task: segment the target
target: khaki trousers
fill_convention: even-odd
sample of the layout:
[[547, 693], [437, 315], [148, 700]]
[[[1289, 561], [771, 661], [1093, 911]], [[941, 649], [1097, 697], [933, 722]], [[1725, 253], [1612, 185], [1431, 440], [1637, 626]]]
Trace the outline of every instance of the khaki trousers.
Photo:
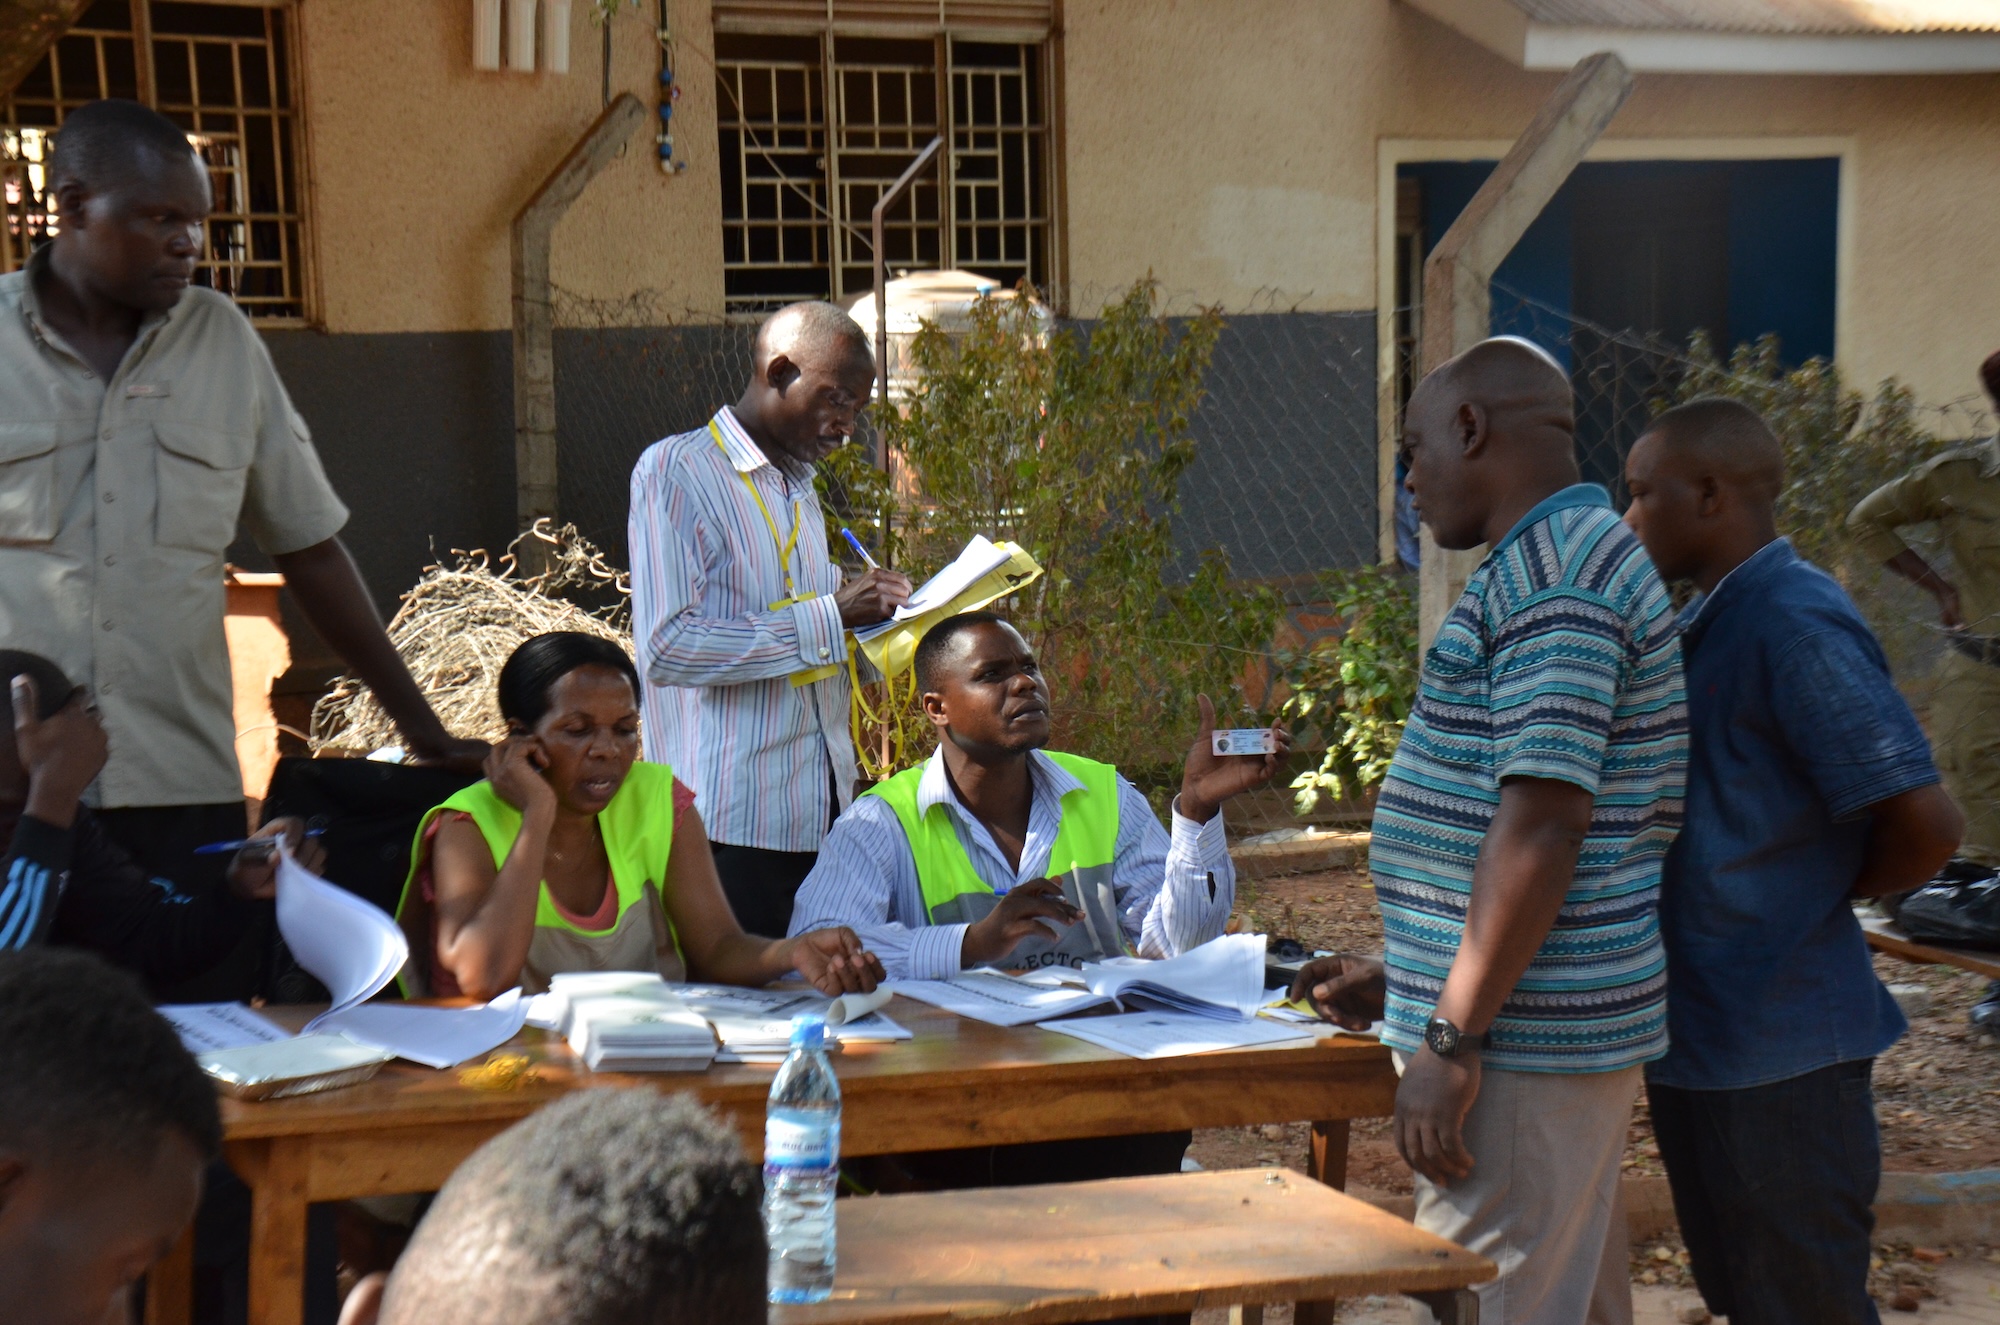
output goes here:
[[1966, 816], [1967, 826], [1957, 856], [1991, 866], [2000, 866], [2000, 668], [1947, 649], [1940, 662], [1929, 715], [1936, 760], [1947, 790]]
[[[1643, 1070], [1636, 1066], [1607, 1073], [1553, 1074], [1484, 1069], [1479, 1095], [1466, 1120], [1464, 1137], [1475, 1164], [1469, 1177], [1444, 1187], [1417, 1176], [1415, 1224], [1497, 1263], [1499, 1278], [1478, 1288], [1482, 1325], [1632, 1325], [1628, 1234], [1619, 1189], [1621, 1158]], [[1414, 1325], [1432, 1325], [1431, 1313], [1419, 1304], [1412, 1312]]]

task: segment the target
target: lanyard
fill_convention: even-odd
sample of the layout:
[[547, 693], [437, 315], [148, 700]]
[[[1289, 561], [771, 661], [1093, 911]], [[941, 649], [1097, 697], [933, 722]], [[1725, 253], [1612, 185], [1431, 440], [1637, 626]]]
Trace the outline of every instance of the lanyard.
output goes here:
[[[791, 534], [788, 538], [781, 538], [776, 522], [757, 487], [747, 472], [737, 470], [738, 475], [761, 513], [779, 554], [786, 597], [769, 605], [772, 611], [799, 601], [792, 574], [791, 562], [801, 527], [801, 500], [794, 499]], [[729, 453], [717, 423], [711, 418], [708, 427], [714, 439], [727, 458]]]

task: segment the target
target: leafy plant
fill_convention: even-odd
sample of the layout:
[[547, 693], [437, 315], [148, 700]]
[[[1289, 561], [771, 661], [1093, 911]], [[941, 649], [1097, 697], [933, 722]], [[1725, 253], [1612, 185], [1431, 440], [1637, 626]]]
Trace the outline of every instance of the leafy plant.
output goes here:
[[1233, 584], [1223, 552], [1205, 549], [1187, 566], [1172, 539], [1179, 481], [1197, 454], [1189, 426], [1223, 320], [1213, 310], [1179, 323], [1156, 314], [1156, 286], [1143, 280], [1103, 310], [1093, 325], [1048, 327], [1031, 304], [1032, 293], [975, 303], [967, 330], [951, 335], [927, 324], [910, 345], [914, 383], [900, 410], [877, 410], [908, 474], [903, 491], [893, 493], [859, 447], [822, 468], [830, 519], [856, 520], [918, 580], [954, 557], [973, 533], [1019, 543], [1045, 567], [1044, 577], [998, 605], [1035, 645], [1056, 694], [1056, 747], [1119, 763], [1136, 780], [1171, 767], [1174, 782], [1192, 730], [1196, 692], [1209, 693], [1223, 716], [1248, 711], [1240, 685], [1247, 662], [1267, 649], [1282, 607], [1270, 590]]
[[1312, 812], [1323, 799], [1341, 800], [1381, 783], [1397, 748], [1414, 701], [1418, 673], [1417, 610], [1412, 577], [1378, 565], [1324, 576], [1320, 596], [1345, 620], [1342, 634], [1279, 656], [1280, 675], [1290, 687], [1280, 714], [1293, 723], [1295, 733], [1325, 747], [1319, 765], [1294, 778], [1295, 810], [1302, 815]]

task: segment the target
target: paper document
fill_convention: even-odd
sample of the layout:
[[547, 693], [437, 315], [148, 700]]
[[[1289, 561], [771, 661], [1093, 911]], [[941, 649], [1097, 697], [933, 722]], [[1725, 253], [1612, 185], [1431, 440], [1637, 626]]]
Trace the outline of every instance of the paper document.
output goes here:
[[488, 1052], [512, 1039], [522, 1029], [528, 1005], [518, 988], [503, 994], [482, 1007], [442, 1008], [396, 1003], [365, 1004], [325, 1015], [315, 1023], [323, 1031], [338, 1032], [359, 1043], [375, 1046], [432, 1068], [448, 1068]]
[[826, 1018], [828, 1038], [836, 1044], [888, 1042], [912, 1038], [911, 1032], [878, 1011], [892, 996], [885, 986], [869, 994], [849, 994], [830, 1001], [813, 990], [791, 986], [774, 989], [750, 989], [730, 986], [684, 985], [676, 988], [689, 1007], [707, 1020], [720, 1044], [718, 1062], [777, 1063], [789, 1055], [792, 1019], [800, 1014], [817, 1013]]
[[189, 1052], [197, 1055], [212, 1051], [237, 1048], [291, 1038], [290, 1033], [242, 1003], [212, 1003], [159, 1006], [156, 1010], [173, 1025]]
[[409, 957], [407, 938], [391, 916], [366, 900], [308, 872], [280, 847], [278, 861], [276, 911], [278, 928], [299, 965], [327, 987], [333, 1006], [303, 1029], [306, 1034], [315, 1033], [326, 1018], [369, 999], [388, 985]]
[[1077, 1038], [1134, 1058], [1150, 1059], [1246, 1048], [1280, 1048], [1310, 1046], [1317, 1039], [1308, 1028], [1282, 1025], [1259, 1020], [1227, 1021], [1208, 1015], [1179, 1012], [1135, 1012], [1099, 1017], [1078, 1018], [1045, 1024], [1041, 1028]]
[[1108, 997], [1083, 989], [1037, 981], [1032, 977], [1015, 977], [994, 970], [977, 969], [956, 974], [947, 980], [895, 981], [886, 985], [892, 992], [969, 1018], [1001, 1026], [1017, 1026], [1050, 1019], [1109, 1002]]
[[1246, 1020], [1253, 1018], [1266, 998], [1263, 983], [1266, 937], [1260, 934], [1224, 935], [1172, 958], [1160, 960], [1114, 959], [1101, 963], [1086, 963], [1082, 971], [1086, 985], [1091, 992], [1124, 1006], [1149, 1006], [1225, 1019]]
[[717, 1039], [708, 1022], [656, 973], [589, 973], [567, 979], [559, 974], [551, 979], [552, 988], [568, 998], [565, 1033], [571, 1047], [593, 1071], [672, 1071], [705, 1069], [717, 1053]]
[[948, 605], [984, 577], [1008, 563], [1011, 555], [981, 535], [974, 535], [956, 559], [918, 587], [909, 599], [886, 621], [854, 631], [856, 637], [865, 640], [890, 630], [898, 623], [914, 619], [934, 609]]

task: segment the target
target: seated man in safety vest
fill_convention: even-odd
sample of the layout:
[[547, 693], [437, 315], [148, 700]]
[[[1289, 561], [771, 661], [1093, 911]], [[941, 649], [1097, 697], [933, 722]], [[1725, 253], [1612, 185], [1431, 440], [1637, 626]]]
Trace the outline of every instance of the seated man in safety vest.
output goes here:
[[835, 823], [796, 899], [791, 934], [842, 924], [856, 931], [893, 979], [937, 979], [974, 965], [1026, 969], [1120, 956], [1170, 957], [1220, 935], [1233, 906], [1235, 874], [1226, 850], [1221, 805], [1231, 796], [1269, 781], [1289, 751], [1289, 735], [1274, 725], [1274, 753], [1228, 757], [1212, 754], [1213, 706], [1200, 697], [1200, 730], [1188, 755], [1170, 836], [1142, 794], [1106, 763], [1042, 750], [1050, 731], [1049, 689], [1029, 645], [1009, 623], [990, 612], [967, 612], [940, 621], [923, 637], [914, 658], [924, 713], [938, 730], [938, 749], [927, 763], [893, 776], [860, 797]]

